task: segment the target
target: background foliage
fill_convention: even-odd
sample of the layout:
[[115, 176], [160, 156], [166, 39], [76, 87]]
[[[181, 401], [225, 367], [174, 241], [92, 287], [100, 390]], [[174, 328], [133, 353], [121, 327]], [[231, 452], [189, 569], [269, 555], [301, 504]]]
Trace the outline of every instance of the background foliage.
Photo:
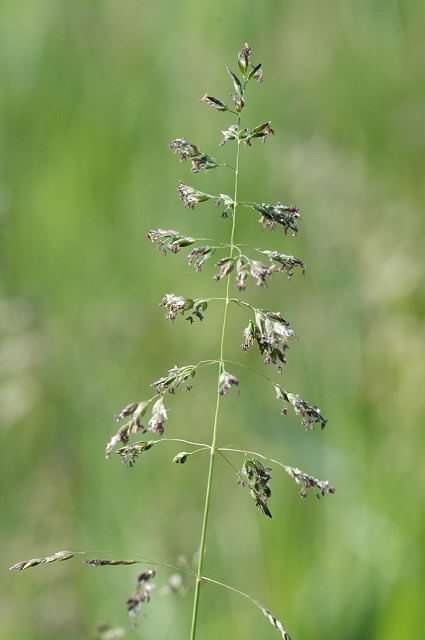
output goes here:
[[[424, 345], [423, 246], [423, 83], [420, 72], [424, 4], [418, 1], [268, 2], [123, 1], [3, 0], [0, 9], [1, 124], [0, 213], [1, 236], [0, 395], [1, 563], [4, 569], [14, 561], [62, 548], [85, 549], [174, 560], [180, 553], [191, 554], [198, 543], [206, 466], [200, 455], [183, 468], [169, 463], [174, 451], [159, 447], [133, 470], [103, 458], [103, 445], [113, 429], [112, 414], [125, 402], [143, 396], [148, 384], [176, 362], [182, 364], [217, 355], [220, 309], [210, 312], [203, 325], [167, 324], [156, 304], [163, 292], [209, 296], [224, 286], [213, 281], [210, 267], [201, 276], [190, 271], [179, 256], [163, 258], [143, 238], [147, 227], [162, 226], [225, 240], [230, 228], [214, 208], [183, 209], [174, 189], [180, 178], [205, 188], [230, 191], [231, 172], [192, 178], [167, 150], [168, 139], [183, 135], [213, 154], [227, 117], [198, 103], [204, 91], [224, 97], [231, 90], [223, 68], [247, 39], [265, 67], [265, 84], [252, 89], [244, 121], [253, 125], [270, 118], [277, 133], [273, 141], [242, 151], [241, 194], [246, 199], [296, 202], [304, 213], [300, 236], [294, 240], [262, 230], [250, 212], [240, 213], [237, 239], [264, 248], [278, 248], [306, 259], [307, 278], [275, 279], [266, 292], [249, 288], [249, 300], [284, 312], [301, 336], [291, 353], [284, 383], [320, 405], [330, 422], [324, 433], [304, 433], [294, 417], [281, 418], [271, 390], [249, 375], [241, 375], [241, 396], [227, 397], [220, 429], [221, 444], [257, 448], [336, 483], [337, 495], [324, 501], [301, 501], [291, 481], [275, 472], [272, 523], [261, 517], [223, 465], [217, 475], [208, 549], [208, 574], [250, 591], [280, 616], [297, 638], [336, 640], [422, 638], [425, 631], [423, 601], [425, 583], [423, 486]], [[0, 639], [90, 638], [97, 622], [126, 623], [125, 600], [133, 588], [135, 569], [87, 569], [71, 562], [19, 575], [2, 575]], [[202, 638], [275, 638], [275, 633], [245, 601], [207, 585], [202, 591]], [[193, 391], [173, 403], [169, 433], [195, 439], [209, 436], [214, 400], [213, 372], [202, 373]], [[136, 636], [160, 639], [187, 637], [191, 601], [157, 598]], [[243, 315], [233, 309], [227, 354], [263, 368], [258, 354], [238, 354]]]

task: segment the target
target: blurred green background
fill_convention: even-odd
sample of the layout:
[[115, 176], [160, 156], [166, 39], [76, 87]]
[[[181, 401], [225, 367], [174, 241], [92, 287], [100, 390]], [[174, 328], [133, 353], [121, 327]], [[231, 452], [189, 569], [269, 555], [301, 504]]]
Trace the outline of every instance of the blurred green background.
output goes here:
[[[230, 91], [224, 64], [236, 65], [236, 52], [246, 39], [264, 64], [265, 82], [252, 87], [244, 116], [246, 125], [271, 119], [277, 135], [266, 143], [242, 150], [240, 191], [242, 199], [295, 202], [304, 213], [298, 239], [263, 230], [249, 211], [239, 213], [237, 240], [298, 255], [307, 262], [307, 275], [290, 281], [277, 275], [267, 291], [250, 286], [245, 295], [254, 304], [281, 311], [295, 326], [299, 340], [293, 345], [282, 383], [320, 405], [329, 422], [326, 431], [305, 433], [294, 416], [281, 417], [271, 389], [259, 379], [240, 369], [241, 393], [226, 398], [220, 423], [219, 443], [258, 449], [336, 484], [335, 497], [302, 501], [289, 477], [274, 471], [271, 521], [261, 517], [226, 465], [217, 464], [205, 572], [250, 592], [282, 619], [295, 638], [341, 640], [425, 639], [424, 473], [423, 458], [424, 375], [423, 206], [423, 52], [424, 2], [391, 0], [230, 2], [73, 0], [3, 0], [0, 6], [0, 228], [1, 232], [0, 337], [1, 639], [91, 638], [98, 622], [127, 626], [125, 599], [132, 593], [137, 568], [90, 569], [72, 561], [19, 574], [6, 573], [12, 562], [69, 547], [117, 557], [142, 556], [172, 562], [182, 553], [190, 557], [198, 546], [207, 459], [195, 456], [184, 468], [169, 461], [179, 448], [164, 444], [129, 471], [116, 459], [105, 461], [102, 448], [115, 427], [111, 416], [126, 402], [148, 396], [148, 385], [175, 363], [186, 364], [217, 355], [221, 305], [211, 309], [204, 323], [167, 322], [157, 304], [165, 291], [197, 296], [221, 295], [225, 284], [213, 282], [213, 262], [200, 275], [187, 268], [183, 255], [162, 257], [143, 237], [148, 227], [172, 227], [189, 234], [227, 240], [231, 226], [213, 206], [184, 210], [174, 190], [179, 179], [209, 191], [232, 193], [232, 174], [225, 170], [195, 177], [166, 148], [171, 137], [183, 136], [231, 162], [234, 146], [218, 151], [219, 131], [232, 121], [198, 102], [204, 92], [227, 99]], [[248, 602], [213, 586], [202, 588], [200, 638], [273, 638], [277, 634]], [[208, 440], [214, 407], [214, 371], [203, 371], [191, 392], [171, 399], [168, 435]], [[166, 598], [156, 593], [147, 616], [129, 637], [164, 639], [188, 637], [192, 599]], [[233, 309], [226, 344], [227, 356], [264, 370], [259, 354], [238, 352], [246, 314]]]

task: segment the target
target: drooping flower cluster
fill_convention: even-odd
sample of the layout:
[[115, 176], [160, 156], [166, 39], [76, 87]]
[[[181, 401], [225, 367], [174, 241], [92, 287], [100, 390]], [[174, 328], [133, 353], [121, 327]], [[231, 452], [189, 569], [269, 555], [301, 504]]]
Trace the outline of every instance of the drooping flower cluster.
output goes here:
[[257, 286], [267, 286], [268, 282], [268, 278], [272, 275], [274, 271], [273, 266], [268, 266], [260, 261], [247, 259], [246, 257], [242, 257], [237, 260], [236, 265], [237, 275], [236, 284], [239, 290], [244, 290], [246, 287], [247, 276], [250, 275]]
[[193, 299], [187, 298], [173, 294], [165, 294], [161, 300], [160, 305], [166, 309], [167, 313], [166, 318], [170, 320], [175, 320], [178, 314], [182, 314], [182, 315], [193, 307]]
[[259, 140], [265, 142], [268, 137], [274, 135], [274, 130], [271, 125], [271, 121], [267, 121], [253, 128], [241, 128], [238, 124], [234, 124], [222, 130], [222, 139], [219, 145], [223, 145], [230, 141], [239, 141], [249, 146], [252, 146], [252, 141]]
[[240, 133], [240, 129], [239, 125], [235, 124], [231, 124], [227, 129], [222, 130], [222, 140], [220, 144], [223, 145], [230, 141], [234, 140], [238, 141]]
[[[323, 430], [327, 423], [327, 419], [322, 416], [320, 408], [303, 400], [300, 395], [287, 392], [279, 385], [275, 384], [274, 386], [276, 394], [276, 398], [279, 400], [283, 400], [291, 405], [296, 415], [301, 417], [302, 423], [306, 430], [312, 430], [317, 425]], [[286, 407], [281, 411], [286, 416]]]
[[299, 268], [304, 276], [305, 272], [305, 267], [304, 262], [300, 259], [294, 256], [283, 254], [277, 251], [267, 250], [261, 250], [257, 249], [258, 252], [265, 256], [274, 263], [274, 270], [279, 271], [285, 271], [290, 279], [294, 274], [295, 269]]
[[142, 454], [150, 449], [154, 446], [154, 441], [140, 441], [130, 445], [126, 445], [118, 449], [116, 452], [120, 457], [123, 464], [129, 467], [133, 467], [139, 459]]
[[244, 331], [244, 340], [242, 344], [242, 350], [248, 350], [256, 342], [266, 364], [272, 364], [277, 366], [281, 372], [282, 366], [287, 363], [286, 354], [289, 347], [289, 341], [295, 334], [288, 321], [283, 318], [279, 312], [273, 312], [257, 309], [255, 312], [255, 321], [251, 320]]
[[237, 377], [227, 371], [223, 370], [219, 378], [219, 394], [222, 396], [226, 395], [230, 391], [233, 386], [238, 387], [239, 385], [239, 381]]
[[145, 431], [156, 433], [159, 435], [163, 435], [165, 430], [165, 425], [168, 418], [167, 411], [162, 397], [160, 397], [154, 404], [152, 408], [151, 417], [148, 423], [148, 425]]
[[195, 144], [189, 143], [185, 138], [177, 138], [169, 142], [169, 148], [179, 157], [182, 162], [197, 155], [200, 153], [198, 148]]
[[166, 255], [167, 251], [176, 254], [183, 248], [188, 247], [195, 243], [195, 239], [190, 237], [183, 236], [178, 232], [174, 230], [156, 229], [152, 229], [147, 232], [146, 236], [152, 243], [157, 244], [160, 251], [164, 255]]
[[283, 228], [285, 235], [289, 233], [294, 236], [297, 234], [298, 230], [297, 221], [301, 216], [298, 208], [277, 202], [278, 203], [256, 203], [250, 206], [256, 211], [261, 214], [259, 221], [265, 228], [274, 229], [278, 226]]
[[251, 260], [249, 264], [250, 266], [250, 274], [254, 281], [257, 286], [267, 286], [267, 279], [271, 276], [274, 271], [273, 266], [268, 266], [260, 261], [255, 260]]
[[235, 283], [238, 289], [241, 291], [246, 289], [248, 277], [251, 277], [257, 286], [267, 286], [269, 278], [275, 273], [287, 271], [289, 276], [293, 275], [292, 269], [295, 265], [296, 258], [286, 256], [287, 260], [285, 264], [283, 261], [284, 257], [283, 254], [278, 254], [282, 261], [279, 265], [274, 263], [270, 265], [265, 264], [258, 260], [251, 259], [242, 254], [236, 257], [227, 256], [219, 260], [216, 264], [217, 271], [214, 277], [218, 281], [230, 275], [234, 270], [236, 273], [236, 279]]
[[218, 207], [223, 209], [222, 216], [227, 217], [231, 214], [234, 204], [232, 198], [225, 194], [213, 195], [203, 192], [181, 182], [178, 186], [178, 192], [183, 204], [187, 208], [194, 209], [198, 204], [209, 201], [213, 202]]
[[186, 365], [188, 366], [181, 367], [175, 366], [168, 370], [167, 374], [154, 382], [150, 385], [159, 393], [167, 393], [174, 394], [179, 387], [186, 384], [186, 390], [190, 391], [192, 387], [191, 382], [196, 374], [196, 365]]
[[149, 569], [140, 574], [137, 579], [136, 589], [131, 597], [127, 601], [127, 609], [130, 616], [137, 616], [143, 611], [143, 605], [149, 603], [151, 598], [151, 594], [153, 587], [152, 581], [156, 575], [156, 571]]
[[173, 294], [166, 294], [161, 300], [160, 305], [166, 309], [166, 318], [170, 320], [175, 320], [178, 314], [184, 315], [189, 312], [186, 316], [186, 319], [192, 323], [197, 319], [202, 321], [204, 317], [204, 313], [208, 307], [208, 302], [203, 299], [195, 299], [187, 298]]
[[[146, 414], [150, 401], [144, 402], [135, 402], [128, 405], [115, 417], [118, 422], [126, 418], [130, 418], [127, 422], [122, 425], [118, 430], [110, 439], [106, 446], [105, 454], [108, 459], [115, 447], [119, 444], [128, 445], [131, 436], [139, 432], [142, 433], [151, 432], [159, 435], [163, 435], [167, 418], [167, 411], [162, 396], [154, 402], [151, 411], [151, 416], [146, 426], [142, 421], [142, 417]], [[125, 448], [121, 455], [128, 456], [134, 455], [137, 451], [127, 450]]]
[[197, 205], [203, 202], [206, 202], [212, 199], [210, 195], [198, 190], [183, 183], [178, 184], [178, 192], [183, 203], [184, 207], [193, 209]]
[[235, 263], [235, 258], [230, 257], [226, 257], [219, 260], [216, 264], [217, 271], [214, 277], [217, 281], [224, 279], [226, 277], [233, 271]]
[[234, 205], [233, 199], [229, 196], [225, 194], [219, 194], [219, 196], [215, 199], [215, 203], [218, 208], [223, 208], [222, 215], [223, 218], [226, 218], [232, 215], [233, 211]]
[[[236, 285], [239, 290], [245, 290], [248, 277], [252, 277], [257, 286], [266, 286], [273, 273], [286, 272], [289, 278], [293, 276], [296, 269], [300, 269], [303, 274], [305, 273], [305, 266], [302, 260], [294, 256], [284, 254], [277, 251], [256, 249], [257, 252], [267, 257], [271, 264], [267, 265], [259, 260], [252, 259], [241, 253], [237, 256], [225, 256], [216, 263], [216, 269], [215, 280], [221, 280], [236, 271]], [[158, 245], [161, 253], [166, 254], [168, 250], [176, 254], [182, 249], [195, 244], [195, 239], [181, 234], [174, 230], [152, 229], [147, 233], [147, 238]], [[201, 271], [205, 263], [220, 247], [212, 247], [207, 245], [193, 247], [187, 256], [187, 263], [194, 268], [197, 272]]]
[[250, 272], [249, 267], [249, 261], [243, 256], [239, 256], [236, 261], [236, 275], [235, 284], [239, 291], [245, 290], [247, 285], [247, 280]]
[[205, 263], [214, 253], [215, 249], [206, 245], [202, 246], [195, 247], [191, 250], [187, 257], [187, 261], [188, 265], [194, 267], [196, 272], [200, 272], [202, 269]]
[[[245, 289], [248, 276], [251, 276], [258, 286], [265, 286], [272, 273], [286, 272], [290, 279], [297, 268], [305, 275], [305, 266], [302, 260], [294, 256], [284, 254], [274, 250], [266, 250], [256, 249], [257, 252], [267, 257], [271, 264], [267, 265], [260, 261], [252, 259], [241, 253], [237, 256], [226, 256], [216, 263], [217, 271], [214, 279], [221, 280], [236, 270], [236, 285], [240, 291]], [[158, 245], [160, 252], [164, 255], [169, 251], [175, 254], [195, 243], [195, 239], [189, 236], [185, 236], [174, 230], [152, 229], [147, 232], [147, 238]], [[187, 256], [187, 263], [195, 268], [197, 272], [201, 271], [206, 261], [216, 252], [217, 248], [206, 245], [193, 247]], [[216, 198], [220, 205], [231, 207], [232, 203], [222, 199], [229, 197], [222, 195]]]
[[295, 467], [286, 467], [285, 469], [288, 474], [294, 479], [297, 484], [301, 486], [300, 496], [304, 498], [307, 497], [309, 489], [317, 489], [316, 497], [318, 498], [334, 494], [336, 491], [334, 487], [327, 481], [320, 480], [306, 473]]
[[144, 426], [140, 419], [146, 414], [148, 406], [147, 402], [134, 402], [127, 405], [115, 418], [117, 423], [126, 418], [131, 418], [127, 422], [120, 426], [117, 432], [111, 437], [106, 446], [105, 453], [106, 457], [109, 458], [113, 450], [118, 444], [122, 444], [126, 445], [129, 442], [131, 435], [135, 434], [140, 431], [144, 432]]
[[171, 150], [175, 152], [182, 162], [190, 158], [191, 162], [191, 168], [193, 173], [199, 173], [203, 171], [207, 171], [220, 165], [210, 156], [200, 151], [197, 146], [189, 142], [183, 138], [176, 138], [170, 142], [169, 146]]
[[262, 513], [270, 518], [272, 517], [268, 504], [271, 494], [270, 482], [271, 480], [271, 469], [265, 467], [257, 458], [247, 458], [244, 462], [241, 470], [239, 474], [239, 484], [243, 487], [247, 487], [250, 491], [251, 496], [254, 498], [256, 505]]

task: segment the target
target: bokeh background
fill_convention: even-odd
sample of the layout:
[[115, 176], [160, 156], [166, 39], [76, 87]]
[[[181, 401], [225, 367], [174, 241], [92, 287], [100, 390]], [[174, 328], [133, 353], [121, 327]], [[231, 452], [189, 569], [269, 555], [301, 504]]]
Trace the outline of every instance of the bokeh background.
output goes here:
[[[246, 295], [252, 303], [284, 312], [300, 336], [291, 353], [283, 384], [320, 405], [330, 424], [324, 432], [305, 433], [294, 416], [281, 417], [270, 386], [240, 369], [241, 393], [225, 399], [219, 433], [221, 444], [256, 448], [336, 484], [335, 497], [302, 501], [289, 477], [274, 471], [271, 521], [262, 517], [227, 465], [217, 464], [205, 572], [251, 593], [284, 620], [295, 638], [339, 640], [425, 638], [424, 593], [424, 377], [423, 204], [423, 32], [425, 5], [418, 1], [379, 0], [230, 2], [73, 0], [3, 0], [0, 7], [1, 124], [0, 215], [1, 243], [0, 317], [1, 639], [92, 638], [98, 623], [128, 627], [125, 601], [133, 589], [137, 568], [89, 569], [75, 561], [18, 574], [6, 573], [11, 563], [64, 548], [83, 549], [110, 557], [147, 557], [173, 562], [182, 554], [190, 558], [198, 545], [207, 460], [200, 455], [183, 467], [169, 462], [178, 449], [163, 444], [130, 471], [116, 459], [105, 461], [102, 448], [115, 427], [111, 416], [126, 402], [148, 396], [148, 385], [172, 366], [217, 356], [221, 306], [211, 308], [203, 324], [168, 323], [157, 305], [165, 291], [197, 296], [220, 295], [225, 284], [213, 282], [213, 262], [199, 275], [187, 268], [183, 255], [162, 257], [143, 237], [149, 227], [171, 227], [193, 235], [228, 239], [230, 226], [213, 206], [184, 210], [174, 190], [179, 179], [209, 191], [232, 192], [232, 174], [226, 170], [196, 177], [167, 150], [168, 140], [181, 135], [231, 162], [234, 148], [217, 149], [221, 130], [231, 119], [198, 102], [205, 91], [226, 99], [231, 91], [224, 64], [236, 65], [236, 52], [247, 39], [265, 66], [264, 84], [252, 87], [244, 117], [248, 125], [271, 119], [277, 136], [242, 152], [240, 189], [243, 199], [295, 202], [304, 212], [300, 235], [295, 239], [263, 230], [250, 212], [241, 212], [237, 225], [238, 241], [299, 255], [307, 262], [307, 275], [288, 281], [278, 275], [266, 291], [251, 286]], [[200, 638], [276, 638], [276, 633], [248, 602], [211, 585], [202, 589]], [[214, 371], [203, 371], [191, 392], [171, 400], [168, 435], [208, 440], [214, 405]], [[128, 631], [131, 638], [188, 638], [192, 598], [163, 597], [157, 593], [138, 629]], [[225, 347], [228, 357], [265, 371], [258, 353], [239, 354], [240, 335], [247, 314], [233, 309]]]

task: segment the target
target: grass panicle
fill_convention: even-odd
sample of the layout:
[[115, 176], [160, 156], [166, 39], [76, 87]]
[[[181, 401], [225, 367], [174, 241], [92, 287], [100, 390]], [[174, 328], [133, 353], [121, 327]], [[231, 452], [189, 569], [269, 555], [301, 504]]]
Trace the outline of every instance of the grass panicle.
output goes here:
[[[176, 255], [187, 249], [186, 262], [199, 274], [211, 257], [220, 251], [213, 276], [218, 286], [224, 288], [224, 293], [213, 298], [193, 298], [173, 293], [165, 293], [160, 302], [168, 320], [173, 321], [180, 315], [191, 323], [203, 320], [211, 302], [220, 303], [223, 310], [218, 339], [218, 354], [212, 359], [183, 366], [173, 365], [151, 384], [151, 396], [145, 400], [129, 402], [115, 417], [120, 426], [106, 443], [106, 457], [110, 458], [113, 452], [127, 467], [133, 467], [146, 453], [162, 444], [185, 445], [184, 449], [176, 452], [171, 460], [182, 467], [196, 453], [207, 459], [207, 475], [199, 538], [194, 568], [138, 559], [124, 560], [101, 557], [84, 559], [86, 566], [97, 568], [131, 566], [141, 563], [164, 568], [173, 572], [158, 593], [186, 594], [193, 585], [192, 619], [188, 637], [192, 640], [200, 639], [201, 588], [209, 583], [240, 595], [256, 607], [284, 640], [291, 639], [282, 621], [250, 595], [233, 586], [205, 575], [206, 555], [211, 507], [217, 458], [221, 458], [236, 472], [238, 483], [248, 491], [260, 513], [270, 519], [272, 465], [278, 465], [300, 488], [300, 496], [305, 498], [311, 490], [319, 497], [335, 494], [335, 488], [330, 483], [259, 452], [220, 447], [221, 403], [227, 394], [243, 388], [238, 377], [228, 371], [227, 365], [249, 367], [227, 359], [225, 345], [231, 305], [237, 305], [249, 314], [248, 324], [242, 331], [242, 352], [247, 351], [256, 345], [265, 365], [280, 373], [287, 363], [289, 347], [295, 336], [295, 330], [282, 313], [255, 307], [247, 299], [231, 296], [232, 282], [241, 293], [245, 291], [250, 280], [258, 287], [268, 286], [274, 273], [285, 273], [290, 279], [297, 271], [305, 275], [305, 265], [302, 259], [282, 252], [281, 248], [257, 249], [236, 242], [237, 222], [243, 229], [243, 216], [254, 212], [262, 226], [268, 230], [280, 229], [285, 237], [295, 236], [299, 232], [300, 210], [294, 205], [260, 199], [256, 202], [245, 202], [240, 198], [239, 187], [241, 150], [255, 150], [255, 142], [270, 142], [276, 133], [268, 119], [255, 126], [242, 125], [250, 87], [263, 81], [263, 65], [254, 61], [252, 49], [246, 42], [237, 54], [237, 71], [226, 68], [232, 94], [227, 103], [207, 93], [200, 100], [222, 117], [233, 119], [222, 124], [220, 145], [234, 146], [234, 161], [230, 165], [201, 150], [199, 145], [177, 136], [169, 144], [170, 150], [198, 176], [213, 170], [216, 177], [222, 168], [231, 169], [234, 177], [232, 195], [222, 193], [218, 188], [215, 195], [181, 181], [176, 190], [184, 207], [196, 211], [196, 215], [208, 215], [208, 204], [219, 208], [228, 227], [228, 240], [224, 245], [209, 238], [195, 238], [181, 230], [157, 228], [148, 230], [146, 236], [159, 250], [162, 255]], [[164, 437], [168, 424], [168, 402], [180, 389], [191, 390], [194, 379], [203, 366], [216, 367], [215, 404], [209, 442], [195, 442], [176, 437]], [[282, 413], [286, 416], [289, 405], [307, 432], [317, 425], [322, 431], [327, 422], [318, 407], [305, 401], [298, 393], [289, 392], [262, 371], [256, 373], [274, 387], [276, 398], [283, 403]], [[154, 589], [156, 570], [150, 567], [137, 575], [135, 587], [126, 602], [127, 611], [132, 619], [144, 612]], [[84, 552], [59, 551], [51, 555], [19, 562], [9, 568], [13, 571], [19, 571], [74, 558]], [[121, 629], [105, 626], [98, 628], [98, 639], [107, 640], [124, 637]], [[154, 439], [134, 441], [133, 436], [140, 433], [154, 434]], [[233, 455], [239, 458], [239, 467], [232, 462]]]

